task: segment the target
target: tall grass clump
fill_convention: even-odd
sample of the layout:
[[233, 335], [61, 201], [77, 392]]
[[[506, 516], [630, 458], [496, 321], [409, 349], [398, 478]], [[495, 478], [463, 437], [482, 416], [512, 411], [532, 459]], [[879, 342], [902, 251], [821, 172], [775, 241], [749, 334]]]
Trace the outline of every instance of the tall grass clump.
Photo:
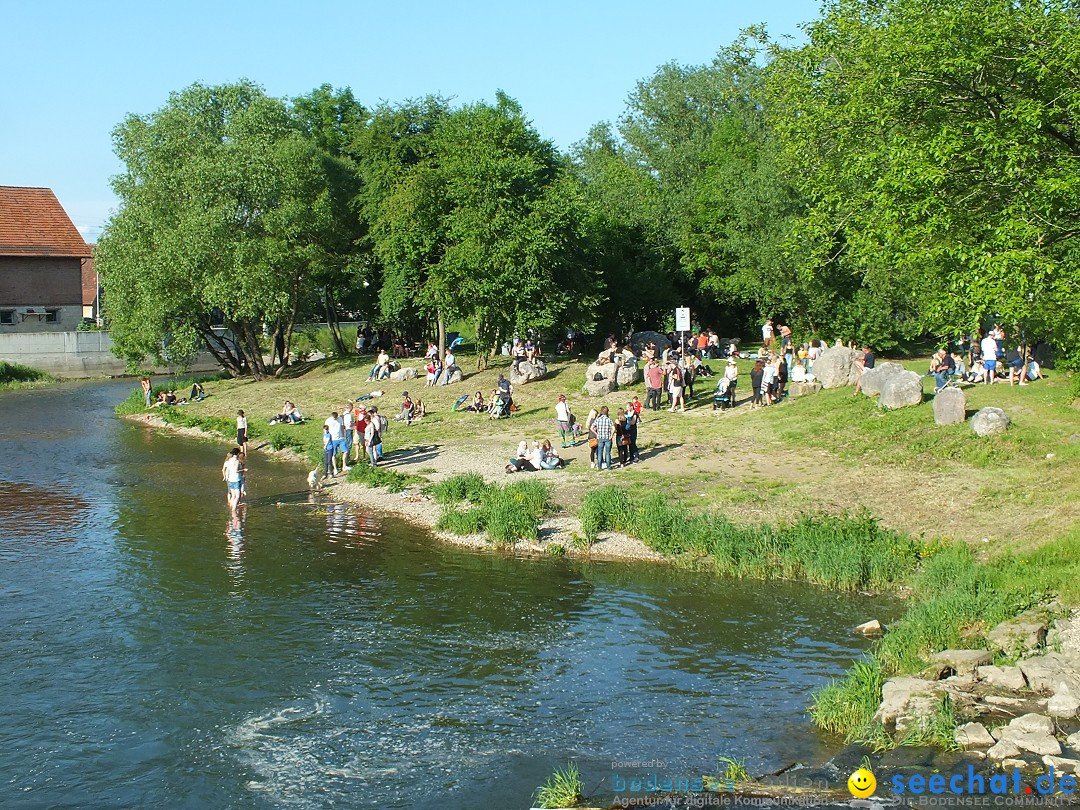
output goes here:
[[[481, 478], [465, 480], [468, 476], [463, 475], [450, 478], [431, 488], [434, 498], [442, 498], [443, 508], [435, 528], [458, 535], [485, 533], [491, 541], [500, 546], [510, 545], [519, 540], [536, 540], [539, 535], [539, 521], [553, 510], [550, 485], [542, 481], [529, 479], [516, 481], [503, 487], [487, 483]], [[470, 506], [463, 510], [459, 505], [466, 496]]]
[[381, 467], [374, 466], [361, 462], [351, 466], [348, 476], [348, 481], [373, 488], [384, 488], [393, 493], [404, 492], [410, 485], [424, 483], [425, 479], [415, 475], [408, 475]]
[[537, 789], [535, 795], [538, 807], [545, 808], [571, 808], [582, 799], [584, 786], [577, 766], [573, 763], [568, 763], [565, 769], [558, 769], [549, 776], [544, 785]]
[[43, 371], [19, 364], [0, 361], [0, 389], [8, 388], [29, 387], [34, 384], [53, 381], [55, 378]]
[[439, 505], [457, 504], [466, 501], [476, 504], [480, 503], [492, 486], [477, 472], [455, 474], [429, 487], [429, 493]]
[[602, 530], [620, 531], [638, 539], [657, 552], [673, 556], [686, 555], [712, 566], [718, 573], [735, 577], [801, 580], [843, 590], [887, 587], [908, 575], [920, 559], [921, 547], [916, 541], [882, 527], [869, 515], [850, 516], [804, 515], [792, 522], [778, 525], [735, 525], [723, 515], [697, 512], [656, 492], [634, 502], [624, 490], [609, 485], [585, 494], [579, 512], [585, 537], [591, 544]]

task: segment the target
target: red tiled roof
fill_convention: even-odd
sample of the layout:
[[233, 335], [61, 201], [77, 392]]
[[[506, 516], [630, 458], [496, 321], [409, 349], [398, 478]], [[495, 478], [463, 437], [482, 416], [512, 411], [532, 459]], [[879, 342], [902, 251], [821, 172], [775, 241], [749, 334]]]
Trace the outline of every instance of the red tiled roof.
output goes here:
[[0, 186], [0, 256], [89, 257], [91, 252], [52, 191], [47, 188]]
[[97, 304], [97, 275], [95, 269], [93, 258], [89, 258], [82, 262], [81, 269], [82, 297], [82, 304], [85, 306], [91, 306]]

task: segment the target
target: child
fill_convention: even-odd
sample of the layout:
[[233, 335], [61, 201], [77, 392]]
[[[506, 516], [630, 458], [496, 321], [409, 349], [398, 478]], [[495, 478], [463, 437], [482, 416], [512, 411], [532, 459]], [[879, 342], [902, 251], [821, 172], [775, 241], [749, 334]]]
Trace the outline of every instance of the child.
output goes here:
[[411, 423], [413, 404], [408, 391], [404, 391], [401, 413], [401, 418], [408, 427]]

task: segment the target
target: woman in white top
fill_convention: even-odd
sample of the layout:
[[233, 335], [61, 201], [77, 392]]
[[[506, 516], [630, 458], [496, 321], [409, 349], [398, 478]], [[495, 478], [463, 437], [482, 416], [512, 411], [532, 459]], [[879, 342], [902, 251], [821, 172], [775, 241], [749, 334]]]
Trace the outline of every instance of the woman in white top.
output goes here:
[[555, 408], [563, 449], [567, 447], [567, 435], [572, 436], [572, 416], [569, 404], [566, 400], [565, 395], [560, 394]]

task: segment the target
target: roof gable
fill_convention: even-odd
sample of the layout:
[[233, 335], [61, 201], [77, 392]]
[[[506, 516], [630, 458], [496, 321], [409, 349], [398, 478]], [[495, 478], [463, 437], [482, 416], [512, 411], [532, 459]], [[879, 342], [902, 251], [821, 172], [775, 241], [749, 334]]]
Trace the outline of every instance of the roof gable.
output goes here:
[[0, 186], [0, 256], [89, 257], [90, 250], [51, 190], [47, 188]]

